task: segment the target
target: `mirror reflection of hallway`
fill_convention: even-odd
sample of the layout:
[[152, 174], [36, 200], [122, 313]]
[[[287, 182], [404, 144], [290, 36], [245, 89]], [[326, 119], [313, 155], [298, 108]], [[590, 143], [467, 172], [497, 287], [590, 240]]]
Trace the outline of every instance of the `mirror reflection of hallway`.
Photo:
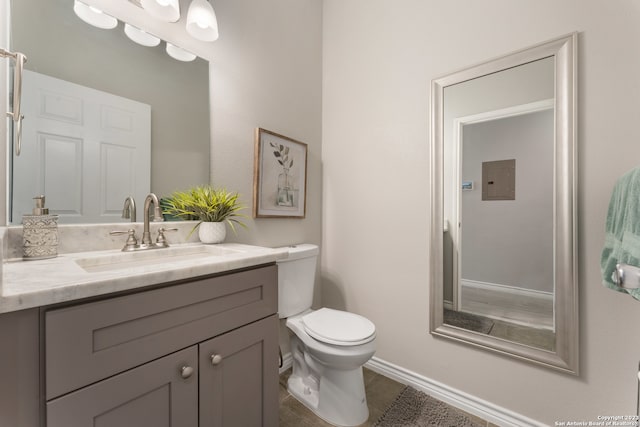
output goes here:
[[446, 75], [432, 81], [432, 187], [431, 262], [432, 276], [431, 333], [572, 373], [577, 373], [577, 307], [575, 217], [575, 98], [575, 33]]
[[[491, 325], [490, 335], [549, 350], [554, 348], [553, 283], [553, 109], [551, 103], [550, 107], [513, 116], [499, 117], [465, 125], [462, 132], [460, 178], [462, 182], [482, 182], [482, 186], [460, 192], [459, 262], [458, 305], [460, 312], [487, 318], [483, 323]], [[498, 187], [487, 192], [486, 187]]]
[[[553, 198], [554, 192], [554, 63], [550, 57], [445, 88], [445, 118], [450, 122], [445, 127], [445, 139], [451, 143], [445, 150], [451, 160], [445, 163], [445, 169], [451, 178], [452, 195], [445, 194], [445, 217], [458, 226], [453, 228], [445, 244], [449, 243], [451, 260], [445, 259], [445, 270], [452, 269], [447, 275], [454, 289], [449, 293], [453, 299], [444, 318], [444, 323], [524, 344], [553, 350], [554, 340]], [[488, 95], [499, 92], [499, 102]], [[487, 95], [477, 100], [477, 94]]]

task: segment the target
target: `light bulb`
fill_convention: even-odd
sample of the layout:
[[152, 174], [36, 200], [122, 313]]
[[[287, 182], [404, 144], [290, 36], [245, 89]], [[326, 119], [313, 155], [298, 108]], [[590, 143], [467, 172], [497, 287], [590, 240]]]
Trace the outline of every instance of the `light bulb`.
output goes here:
[[168, 42], [166, 44], [166, 52], [173, 58], [177, 60], [187, 62], [195, 60], [196, 57], [197, 56], [191, 53]]
[[152, 16], [166, 22], [177, 22], [180, 18], [180, 13], [179, 0], [141, 0], [141, 4], [144, 10], [148, 12]]
[[210, 3], [206, 0], [193, 0], [189, 7], [186, 28], [188, 33], [193, 37], [199, 40], [206, 41], [215, 41], [218, 37], [218, 27], [215, 13]]
[[77, 0], [74, 0], [74, 4], [73, 9], [76, 15], [85, 22], [96, 27], [103, 29], [111, 29], [116, 27], [118, 23], [117, 19], [92, 6], [86, 4]]
[[160, 39], [140, 29], [129, 24], [125, 23], [124, 30], [125, 34], [133, 41], [141, 45], [151, 47], [156, 46], [160, 43]]

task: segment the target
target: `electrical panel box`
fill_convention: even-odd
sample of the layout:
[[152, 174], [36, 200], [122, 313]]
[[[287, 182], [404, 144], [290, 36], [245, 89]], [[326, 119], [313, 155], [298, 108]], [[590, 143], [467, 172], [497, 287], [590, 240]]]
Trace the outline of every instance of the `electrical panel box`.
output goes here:
[[514, 159], [485, 162], [482, 163], [482, 201], [508, 200], [515, 200], [515, 190], [516, 160]]

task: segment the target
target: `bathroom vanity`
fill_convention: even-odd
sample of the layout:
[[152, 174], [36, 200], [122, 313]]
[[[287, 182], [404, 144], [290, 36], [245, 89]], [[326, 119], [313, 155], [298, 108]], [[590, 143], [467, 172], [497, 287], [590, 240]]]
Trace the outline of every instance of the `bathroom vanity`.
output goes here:
[[[287, 255], [271, 249], [229, 244], [216, 246], [217, 255], [197, 256], [207, 246], [187, 245], [179, 251], [154, 258], [129, 260], [112, 250], [88, 255], [64, 255], [52, 260], [4, 264], [4, 283], [0, 319], [0, 425], [28, 427], [116, 426], [276, 426], [278, 422], [278, 341], [276, 260]], [[20, 280], [25, 291], [19, 294], [17, 289]], [[48, 276], [39, 276], [48, 269]]]

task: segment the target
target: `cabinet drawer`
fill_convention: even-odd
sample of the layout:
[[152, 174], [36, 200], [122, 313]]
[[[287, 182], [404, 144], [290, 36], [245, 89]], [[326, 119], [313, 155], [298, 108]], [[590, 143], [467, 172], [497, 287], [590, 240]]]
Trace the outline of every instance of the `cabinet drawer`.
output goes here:
[[277, 269], [275, 265], [232, 274], [193, 281], [173, 286], [47, 311], [45, 317], [46, 373], [46, 396], [48, 400], [206, 339], [218, 335], [277, 312]]

